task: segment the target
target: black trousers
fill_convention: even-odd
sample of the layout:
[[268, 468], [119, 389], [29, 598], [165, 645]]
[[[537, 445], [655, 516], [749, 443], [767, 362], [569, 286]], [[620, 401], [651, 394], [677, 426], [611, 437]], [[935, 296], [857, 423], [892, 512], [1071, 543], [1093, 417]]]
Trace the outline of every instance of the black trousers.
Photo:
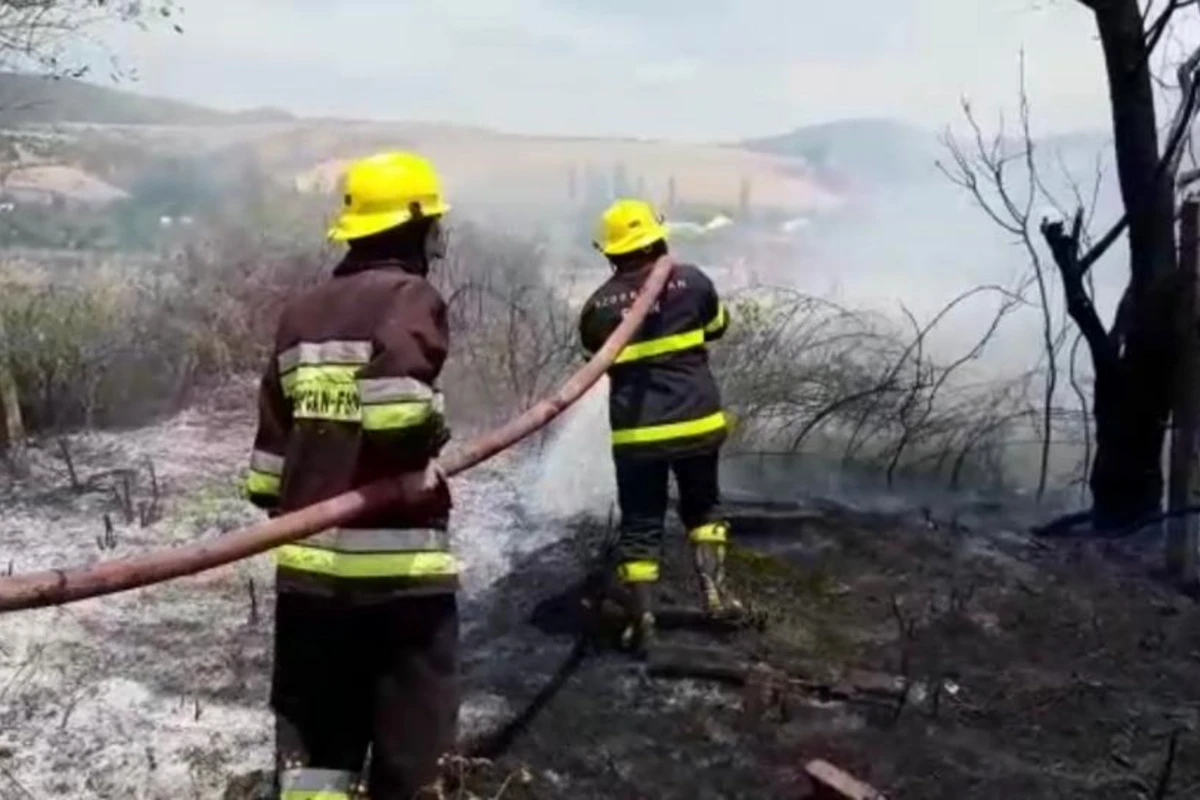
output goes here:
[[621, 521], [616, 555], [618, 564], [639, 561], [659, 561], [661, 557], [666, 513], [668, 505], [668, 482], [670, 475], [674, 474], [679, 496], [679, 514], [686, 529], [691, 530], [712, 522], [720, 521], [720, 500], [718, 466], [719, 452], [715, 452], [679, 458], [624, 458], [616, 455], [615, 464]]
[[277, 751], [281, 769], [298, 767], [360, 774], [370, 746], [371, 756], [367, 785], [371, 800], [407, 800], [416, 796], [439, 777], [438, 760], [456, 746], [459, 698], [457, 598], [453, 593], [392, 599], [367, 605], [297, 592], [281, 591], [277, 597], [274, 665], [271, 704], [276, 713]]

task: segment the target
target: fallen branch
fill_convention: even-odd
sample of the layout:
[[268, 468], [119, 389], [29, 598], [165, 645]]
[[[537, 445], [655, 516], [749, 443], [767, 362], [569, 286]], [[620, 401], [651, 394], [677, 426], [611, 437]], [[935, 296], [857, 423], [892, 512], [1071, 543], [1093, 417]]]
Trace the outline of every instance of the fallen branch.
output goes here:
[[[214, 540], [73, 569], [58, 569], [0, 579], [0, 612], [68, 603], [91, 597], [116, 593], [200, 572], [265, 552], [346, 522], [374, 510], [412, 502], [423, 495], [424, 475], [418, 472], [380, 480], [313, 505], [219, 537]], [[501, 427], [483, 435], [439, 462], [446, 477], [457, 475], [507, 449], [555, 419], [601, 378], [639, 327], [668, 280], [674, 264], [668, 256], [655, 263], [631, 309], [597, 354], [561, 386], [555, 396], [545, 399]]]

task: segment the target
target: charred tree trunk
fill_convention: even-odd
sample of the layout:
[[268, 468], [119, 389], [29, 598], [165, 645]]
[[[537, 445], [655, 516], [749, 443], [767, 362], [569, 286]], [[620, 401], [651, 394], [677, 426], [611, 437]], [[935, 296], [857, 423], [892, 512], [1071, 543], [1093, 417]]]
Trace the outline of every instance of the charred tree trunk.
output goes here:
[[1106, 64], [1119, 184], [1128, 223], [1130, 279], [1111, 329], [1106, 333], [1082, 284], [1089, 263], [1080, 265], [1079, 254], [1079, 217], [1069, 236], [1060, 224], [1049, 224], [1044, 229], [1064, 281], [1070, 314], [1086, 337], [1095, 369], [1095, 412], [1097, 448], [1091, 474], [1094, 525], [1101, 529], [1122, 528], [1160, 511], [1164, 486], [1162, 458], [1171, 405], [1176, 348], [1172, 322], [1177, 275], [1172, 180], [1160, 150], [1150, 62], [1143, 15], [1136, 0], [1081, 0], [1095, 15]]
[[1193, 586], [1198, 582], [1197, 559], [1200, 554], [1197, 543], [1198, 526], [1195, 515], [1180, 512], [1199, 503], [1197, 463], [1200, 429], [1200, 328], [1197, 323], [1200, 268], [1200, 201], [1190, 197], [1181, 207], [1180, 254], [1180, 288], [1176, 311], [1176, 338], [1180, 348], [1172, 415], [1169, 485], [1168, 489], [1169, 511], [1178, 515], [1168, 520], [1167, 571], [1183, 584]]

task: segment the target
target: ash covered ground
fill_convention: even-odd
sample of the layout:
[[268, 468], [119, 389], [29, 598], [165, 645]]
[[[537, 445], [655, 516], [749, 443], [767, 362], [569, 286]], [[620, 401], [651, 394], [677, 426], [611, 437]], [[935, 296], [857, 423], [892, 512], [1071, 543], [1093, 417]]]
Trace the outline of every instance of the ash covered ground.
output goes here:
[[[702, 645], [735, 662], [767, 664], [818, 689], [865, 670], [903, 688], [893, 696], [848, 699], [787, 685], [781, 690], [740, 689], [705, 680], [653, 678], [641, 664], [603, 650], [587, 659], [508, 749], [492, 763], [467, 765], [461, 796], [563, 798], [752, 798], [798, 796], [803, 762], [823, 756], [869, 780], [893, 798], [1154, 798], [1175, 738], [1168, 797], [1200, 796], [1200, 764], [1194, 732], [1200, 712], [1200, 615], [1193, 604], [1150, 579], [1144, 551], [1131, 546], [1034, 541], [997, 507], [918, 511], [803, 500], [776, 483], [769, 506], [759, 498], [734, 505], [742, 544], [733, 556], [732, 576], [741, 593], [769, 616], [767, 627], [724, 634], [665, 633], [664, 642]], [[258, 796], [271, 758], [271, 720], [267, 710], [272, 594], [269, 560], [259, 559], [145, 590], [0, 618], [0, 798], [249, 798]], [[606, 528], [610, 478], [605, 460], [582, 458], [598, 405], [592, 401], [546, 447], [485, 466], [455, 483], [457, 544], [468, 565], [464, 610], [464, 737], [493, 730], [533, 698], [570, 652], [577, 634], [576, 589]], [[253, 429], [242, 393], [233, 393], [153, 428], [69, 438], [74, 481], [57, 441], [32, 449], [28, 477], [1, 484], [0, 567], [18, 572], [114, 557], [214, 535], [258, 518], [239, 498], [236, 483]], [[685, 557], [673, 546], [662, 600], [679, 605], [691, 598]]]

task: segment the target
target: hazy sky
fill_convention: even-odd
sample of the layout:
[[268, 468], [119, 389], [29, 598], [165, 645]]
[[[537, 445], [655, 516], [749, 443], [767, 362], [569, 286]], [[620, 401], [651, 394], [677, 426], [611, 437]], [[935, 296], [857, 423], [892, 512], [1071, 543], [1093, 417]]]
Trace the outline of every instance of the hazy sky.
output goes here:
[[1103, 72], [1090, 14], [1073, 0], [222, 0], [191, 0], [183, 15], [184, 35], [125, 30], [108, 37], [122, 57], [140, 72], [140, 89], [223, 107], [274, 105], [305, 114], [465, 122], [524, 132], [724, 139], [781, 132], [803, 124], [850, 116], [894, 116], [937, 128], [956, 119], [963, 93], [984, 110], [1013, 102], [1019, 50], [1025, 47], [1029, 86], [1040, 131], [1107, 126]]

